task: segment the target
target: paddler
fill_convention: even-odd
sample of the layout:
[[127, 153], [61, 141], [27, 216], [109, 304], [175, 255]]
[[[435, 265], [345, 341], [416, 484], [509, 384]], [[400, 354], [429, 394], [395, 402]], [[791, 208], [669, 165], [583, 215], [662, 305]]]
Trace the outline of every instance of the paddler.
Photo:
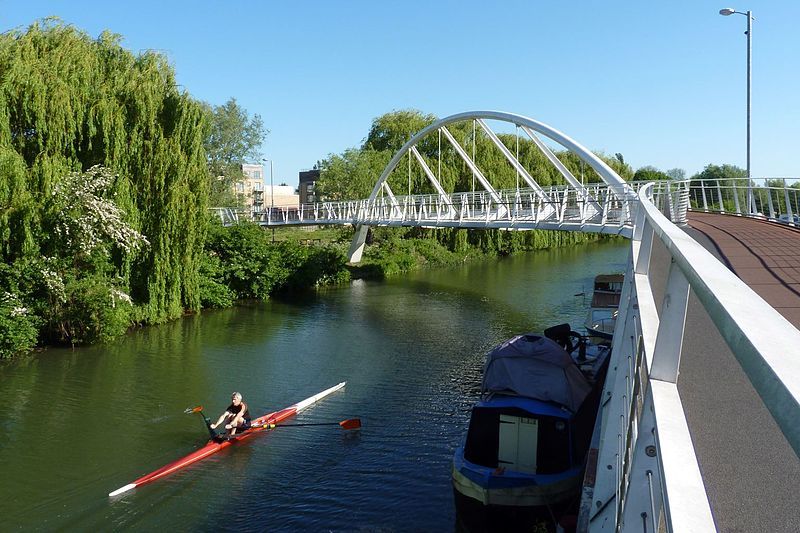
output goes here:
[[246, 404], [242, 399], [242, 394], [238, 392], [234, 392], [231, 397], [232, 404], [227, 407], [225, 412], [221, 415], [216, 423], [210, 425], [212, 430], [224, 422], [227, 431], [229, 435], [234, 435], [239, 430], [243, 431], [250, 428], [251, 420], [249, 410]]

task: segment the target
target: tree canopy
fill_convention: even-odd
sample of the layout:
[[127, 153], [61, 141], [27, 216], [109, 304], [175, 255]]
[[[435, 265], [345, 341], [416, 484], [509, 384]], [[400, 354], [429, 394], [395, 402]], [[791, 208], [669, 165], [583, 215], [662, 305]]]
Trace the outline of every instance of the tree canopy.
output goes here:
[[[140, 304], [141, 318], [151, 321], [165, 320], [201, 306], [198, 294], [198, 258], [203, 249], [209, 182], [204, 144], [210, 128], [206, 107], [178, 88], [173, 69], [163, 55], [149, 51], [136, 55], [120, 46], [120, 36], [105, 32], [95, 39], [73, 27], [50, 19], [32, 24], [27, 30], [13, 30], [0, 35], [0, 234], [3, 238], [0, 253], [5, 264], [27, 264], [51, 260], [58, 268], [49, 270], [64, 282], [78, 286], [91, 276], [93, 283], [117, 287]], [[72, 174], [99, 165], [109, 169], [107, 186], [94, 192], [119, 208], [120, 218], [137, 234], [141, 234], [150, 245], [138, 248], [113, 245], [103, 254], [92, 253], [75, 268], [75, 248], [50, 247], [58, 218], [49, 217], [47, 204], [54, 195], [66, 198], [65, 180]], [[42, 273], [43, 265], [32, 270]]]
[[652, 166], [645, 166], [638, 169], [635, 173], [633, 177], [633, 181], [646, 181], [669, 180], [672, 178], [665, 173]]
[[[385, 167], [398, 150], [416, 133], [436, 120], [435, 116], [415, 110], [403, 110], [387, 113], [373, 120], [369, 133], [360, 147], [346, 150], [340, 154], [332, 154], [319, 164], [321, 175], [317, 185], [319, 197], [326, 200], [360, 199], [368, 197]], [[479, 167], [496, 189], [510, 189], [526, 186], [515, 169], [481, 128], [473, 128], [469, 121], [447, 125], [453, 136], [471, 156], [473, 146]], [[463, 192], [479, 188], [472, 171], [444, 137], [440, 144], [437, 136], [433, 134], [425, 137], [416, 147], [447, 192]], [[565, 183], [564, 179], [534, 143], [524, 135], [502, 133], [497, 136], [511, 152], [517, 154], [520, 161], [540, 185], [546, 186]], [[407, 154], [390, 175], [388, 181], [390, 187], [397, 194], [428, 194], [436, 192], [416, 159], [412, 159], [410, 177]], [[597, 173], [574, 153], [564, 150], [555, 154], [577, 178], [586, 182], [601, 181]], [[619, 153], [614, 158], [597, 154], [625, 180], [633, 179], [634, 172]]]
[[209, 131], [204, 144], [210, 174], [212, 178], [211, 196], [210, 203], [215, 206], [225, 206], [234, 205], [233, 185], [243, 179], [242, 164], [248, 161], [258, 161], [262, 156], [259, 150], [260, 146], [268, 132], [264, 127], [261, 116], [255, 113], [252, 117], [237, 102], [235, 98], [231, 98], [223, 105], [205, 107], [209, 117]]
[[734, 165], [726, 164], [720, 165], [708, 164], [702, 171], [696, 174], [691, 177], [692, 180], [705, 180], [728, 179], [747, 179], [747, 171]]

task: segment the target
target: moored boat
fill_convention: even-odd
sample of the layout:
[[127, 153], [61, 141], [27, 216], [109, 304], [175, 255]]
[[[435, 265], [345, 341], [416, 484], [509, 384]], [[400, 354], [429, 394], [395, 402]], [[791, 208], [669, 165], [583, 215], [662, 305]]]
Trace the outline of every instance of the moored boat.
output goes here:
[[[293, 405], [281, 410], [266, 414], [252, 421], [250, 428], [238, 434], [228, 437], [212, 437], [205, 446], [186, 456], [139, 478], [132, 482], [110, 493], [110, 497], [118, 496], [135, 488], [163, 477], [209, 456], [240, 441], [244, 440], [261, 431], [274, 428], [279, 423], [294, 416], [323, 398], [343, 388], [347, 382], [343, 382]], [[210, 423], [206, 419], [206, 424]]]
[[464, 444], [455, 451], [452, 474], [457, 506], [466, 506], [546, 509], [578, 498], [586, 454], [589, 446], [610, 351], [608, 346], [592, 344], [564, 324], [547, 329], [544, 336], [530, 333], [513, 337], [490, 351], [485, 364], [480, 400], [473, 408]]
[[615, 327], [624, 279], [624, 274], [604, 274], [594, 277], [592, 300], [586, 321], [584, 325], [589, 336], [607, 340], [612, 338], [613, 332]]

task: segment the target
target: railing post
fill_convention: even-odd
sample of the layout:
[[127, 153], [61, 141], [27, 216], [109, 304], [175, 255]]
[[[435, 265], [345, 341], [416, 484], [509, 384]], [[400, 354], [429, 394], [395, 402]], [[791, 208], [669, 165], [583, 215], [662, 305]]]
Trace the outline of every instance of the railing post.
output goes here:
[[700, 180], [703, 205], [704, 211], [707, 212], [709, 211], [708, 208], [707, 200], [706, 195], [704, 184], [704, 180]]
[[743, 214], [741, 210], [740, 204], [738, 196], [738, 190], [737, 190], [735, 181], [732, 180], [731, 183], [733, 194], [735, 210], [736, 210], [736, 214], [741, 215]]
[[775, 219], [776, 215], [771, 195], [771, 188], [768, 182], [765, 182], [765, 188], [767, 195], [768, 204], [769, 212], [769, 216], [771, 219]]
[[667, 283], [661, 308], [659, 324], [650, 372], [650, 378], [672, 383], [676, 383], [679, 369], [681, 352], [684, 334], [686, 314], [689, 294], [689, 285], [688, 281], [673, 259], [670, 266]]
[[721, 187], [719, 178], [718, 180], [717, 178], [716, 183], [717, 193], [720, 206], [719, 212], [724, 214], [725, 213], [725, 209], [723, 200]]
[[789, 224], [794, 225], [794, 220], [793, 215], [794, 215], [785, 178], [783, 178], [783, 182], [784, 194], [786, 204], [787, 214], [789, 218]]

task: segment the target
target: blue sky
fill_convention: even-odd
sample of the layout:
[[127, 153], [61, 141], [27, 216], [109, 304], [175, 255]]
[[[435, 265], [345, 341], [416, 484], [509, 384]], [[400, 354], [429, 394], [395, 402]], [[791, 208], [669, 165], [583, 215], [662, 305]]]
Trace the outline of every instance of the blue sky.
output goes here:
[[219, 106], [233, 95], [249, 112], [260, 114], [270, 132], [262, 148], [265, 156], [274, 159], [275, 183], [296, 184], [298, 171], [329, 155], [362, 143], [373, 118], [391, 110], [413, 108], [442, 117], [469, 110], [490, 109], [519, 113], [546, 123], [594, 150], [623, 154], [634, 169], [649, 164], [661, 169], [684, 168], [690, 176], [710, 163], [745, 166], [746, 112], [746, 16], [719, 16], [722, 7], [754, 11], [752, 155], [753, 176], [800, 177], [800, 55], [800, 2], [786, 0], [737, 5], [705, 0], [664, 2], [580, 1], [337, 1], [275, 2], [139, 0], [135, 2], [0, 0], [0, 31], [25, 27], [38, 18], [55, 15], [96, 37], [105, 28], [124, 36], [123, 45], [132, 50], [157, 49], [168, 55], [180, 82], [195, 97]]

